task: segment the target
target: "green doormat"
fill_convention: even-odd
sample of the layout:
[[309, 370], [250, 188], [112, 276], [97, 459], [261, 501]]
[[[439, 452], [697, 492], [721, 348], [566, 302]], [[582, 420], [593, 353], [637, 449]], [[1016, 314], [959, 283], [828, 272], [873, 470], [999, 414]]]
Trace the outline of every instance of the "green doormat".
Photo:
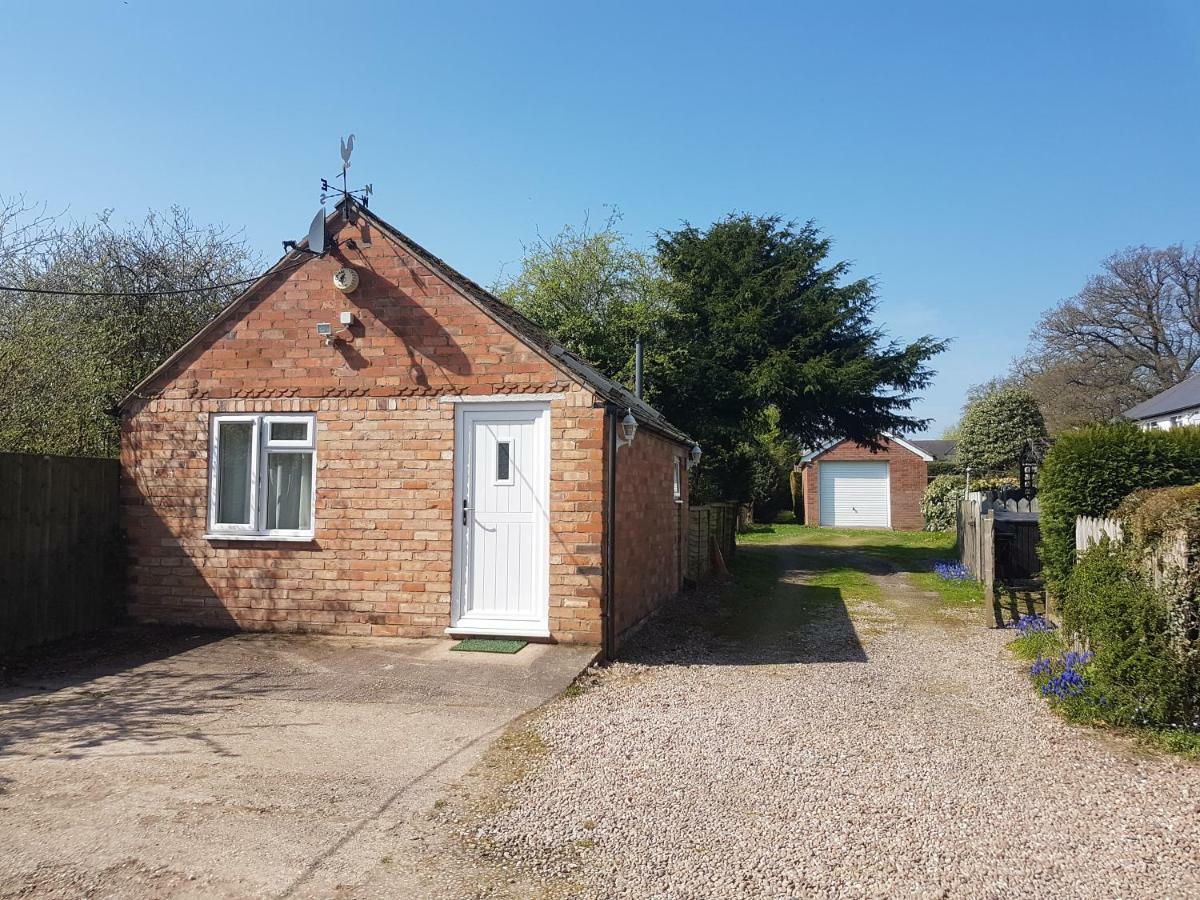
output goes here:
[[508, 640], [480, 638], [464, 639], [451, 647], [451, 651], [481, 652], [511, 654], [516, 653], [529, 643], [524, 640]]

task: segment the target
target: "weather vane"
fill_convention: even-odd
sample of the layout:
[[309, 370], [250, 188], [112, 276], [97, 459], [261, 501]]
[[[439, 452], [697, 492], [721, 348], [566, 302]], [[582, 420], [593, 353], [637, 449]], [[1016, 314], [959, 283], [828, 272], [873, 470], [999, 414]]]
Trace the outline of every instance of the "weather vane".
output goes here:
[[342, 187], [331, 186], [329, 179], [322, 178], [320, 200], [321, 206], [311, 222], [307, 237], [307, 245], [300, 248], [297, 241], [283, 241], [284, 251], [300, 251], [320, 256], [324, 255], [331, 241], [324, 230], [327, 214], [325, 207], [328, 198], [333, 195], [340, 195], [344, 205], [344, 210], [347, 218], [352, 224], [356, 219], [355, 204], [360, 204], [365, 208], [369, 207], [369, 199], [373, 192], [373, 184], [366, 184], [362, 189], [348, 189], [347, 173], [355, 143], [355, 136], [352, 132], [348, 138], [340, 138], [340, 153], [342, 161], [341, 177]]
[[342, 161], [342, 167], [340, 176], [342, 180], [342, 186], [340, 190], [335, 187], [331, 188], [328, 179], [321, 178], [321, 203], [324, 205], [330, 193], [340, 193], [344, 199], [352, 198], [362, 203], [364, 207], [369, 207], [369, 198], [373, 193], [373, 185], [367, 184], [364, 188], [352, 190], [348, 189], [347, 172], [351, 164], [350, 160], [355, 144], [355, 136], [352, 132], [348, 138], [340, 138], [340, 153]]

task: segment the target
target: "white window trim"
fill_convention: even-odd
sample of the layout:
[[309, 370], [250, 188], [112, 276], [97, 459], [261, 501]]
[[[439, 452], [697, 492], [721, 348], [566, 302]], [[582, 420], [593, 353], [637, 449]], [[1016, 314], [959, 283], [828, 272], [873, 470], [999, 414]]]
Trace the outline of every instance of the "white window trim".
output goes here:
[[[315, 414], [215, 414], [209, 418], [209, 486], [206, 540], [222, 540], [311, 541], [315, 535], [317, 472], [316, 421]], [[264, 499], [267, 489], [266, 476], [268, 455], [272, 452], [293, 452], [298, 450], [312, 453], [312, 470], [310, 507], [311, 527], [302, 529], [265, 529]], [[250, 525], [216, 523], [219, 467], [219, 435], [221, 423], [247, 422], [252, 424], [252, 449], [250, 468]], [[306, 440], [269, 440], [271, 422], [293, 422], [304, 421], [308, 427]]]
[[683, 499], [682, 492], [682, 458], [677, 456], [673, 458], [673, 498], [676, 503], [682, 503]]

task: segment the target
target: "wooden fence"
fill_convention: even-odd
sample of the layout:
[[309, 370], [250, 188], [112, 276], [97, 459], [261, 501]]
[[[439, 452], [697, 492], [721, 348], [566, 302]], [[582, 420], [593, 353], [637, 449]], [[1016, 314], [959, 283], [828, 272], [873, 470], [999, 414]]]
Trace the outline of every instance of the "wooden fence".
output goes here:
[[9, 454], [0, 454], [0, 656], [40, 643], [92, 630], [110, 622], [119, 609], [121, 566], [118, 538], [118, 497], [119, 465], [116, 460]]
[[1122, 524], [1119, 520], [1111, 518], [1079, 516], [1076, 520], [1075, 527], [1075, 545], [1077, 553], [1082, 553], [1105, 537], [1116, 542], [1123, 538], [1123, 529]]
[[986, 624], [1000, 626], [1023, 613], [1046, 610], [1046, 599], [1039, 580], [1040, 560], [1037, 550], [1040, 540], [1040, 507], [1036, 498], [1014, 497], [995, 492], [972, 492], [960, 501], [957, 516], [957, 548], [963, 564], [984, 587], [984, 615]]
[[718, 503], [688, 508], [686, 575], [687, 580], [698, 582], [713, 572], [717, 550], [725, 566], [730, 564], [735, 553], [738, 516], [738, 505], [734, 503]]

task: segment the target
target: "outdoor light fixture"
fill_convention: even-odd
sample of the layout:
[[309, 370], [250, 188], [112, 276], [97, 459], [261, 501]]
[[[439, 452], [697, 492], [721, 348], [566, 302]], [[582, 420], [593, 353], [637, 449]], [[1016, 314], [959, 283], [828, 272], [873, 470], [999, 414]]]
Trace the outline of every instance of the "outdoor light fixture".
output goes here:
[[688, 464], [688, 470], [699, 464], [702, 454], [702, 449], [698, 443], [693, 445], [689, 453]]
[[632, 443], [639, 425], [630, 410], [619, 423], [621, 432], [617, 442], [618, 447], [628, 445]]

